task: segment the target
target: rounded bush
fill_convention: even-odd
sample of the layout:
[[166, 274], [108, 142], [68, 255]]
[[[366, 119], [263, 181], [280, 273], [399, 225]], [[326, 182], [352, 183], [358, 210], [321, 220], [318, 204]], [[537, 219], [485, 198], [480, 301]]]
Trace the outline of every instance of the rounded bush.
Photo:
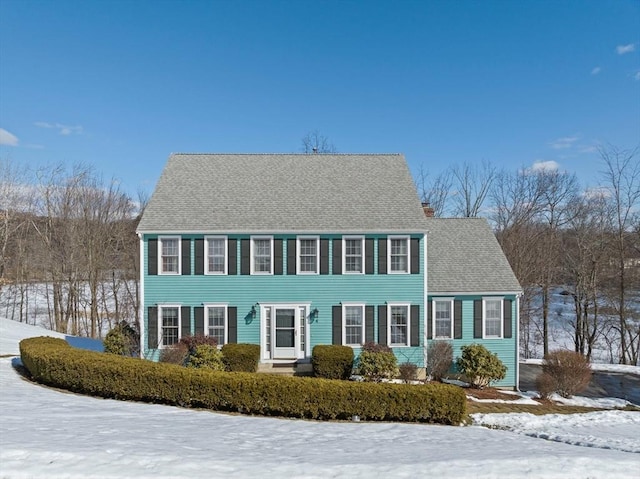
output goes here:
[[[567, 350], [557, 350], [548, 353], [543, 362], [542, 369], [542, 377], [538, 383], [538, 389], [541, 394], [549, 394], [549, 392], [556, 392], [563, 397], [568, 398], [586, 389], [590, 381], [592, 373], [590, 364], [587, 358], [579, 353]], [[540, 389], [546, 389], [542, 392]]]
[[235, 343], [224, 344], [221, 350], [225, 367], [228, 372], [256, 372], [257, 370], [260, 356], [260, 346], [255, 344]]
[[351, 347], [339, 345], [315, 345], [312, 351], [312, 364], [314, 376], [327, 379], [338, 379], [345, 380], [350, 378], [353, 369], [354, 357], [353, 349]]
[[473, 387], [482, 388], [490, 385], [492, 382], [504, 379], [507, 369], [497, 355], [487, 350], [483, 345], [477, 344], [470, 344], [461, 347], [462, 355], [457, 360], [457, 366], [459, 371], [465, 375]]
[[187, 363], [187, 367], [198, 368], [203, 368], [215, 371], [224, 371], [225, 369], [222, 352], [215, 346], [207, 344], [199, 344], [190, 354]]
[[113, 354], [136, 357], [139, 353], [139, 335], [136, 329], [125, 321], [121, 321], [107, 333], [103, 341], [104, 351]]
[[368, 381], [379, 382], [385, 379], [394, 379], [398, 374], [397, 359], [393, 352], [388, 352], [384, 351], [378, 352], [363, 350], [358, 357], [358, 369], [360, 374]]

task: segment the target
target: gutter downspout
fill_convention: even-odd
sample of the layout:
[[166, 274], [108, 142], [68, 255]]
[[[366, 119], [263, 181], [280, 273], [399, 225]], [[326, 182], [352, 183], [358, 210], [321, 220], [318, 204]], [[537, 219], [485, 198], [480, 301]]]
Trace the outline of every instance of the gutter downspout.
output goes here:
[[144, 297], [145, 290], [144, 287], [144, 274], [145, 270], [144, 257], [144, 247], [143, 234], [138, 232], [140, 247], [140, 285], [139, 283], [140, 291], [140, 302], [138, 306], [139, 308], [138, 314], [139, 318], [140, 344], [140, 358], [144, 360], [144, 344], [145, 332], [144, 309], [145, 302]]

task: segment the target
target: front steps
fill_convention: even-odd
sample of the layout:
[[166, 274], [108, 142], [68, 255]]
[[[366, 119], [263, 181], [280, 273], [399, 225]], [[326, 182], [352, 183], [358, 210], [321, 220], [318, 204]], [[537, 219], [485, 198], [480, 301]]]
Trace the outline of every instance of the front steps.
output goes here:
[[281, 361], [270, 363], [260, 363], [258, 366], [258, 373], [292, 376], [312, 376], [312, 366], [310, 362], [302, 362], [293, 360], [291, 361]]

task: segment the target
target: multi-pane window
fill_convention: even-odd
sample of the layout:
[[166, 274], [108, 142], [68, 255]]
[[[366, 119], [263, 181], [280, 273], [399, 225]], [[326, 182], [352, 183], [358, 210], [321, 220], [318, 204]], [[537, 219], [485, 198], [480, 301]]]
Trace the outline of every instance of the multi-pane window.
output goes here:
[[298, 272], [311, 274], [318, 273], [318, 238], [298, 238]]
[[161, 273], [170, 274], [175, 274], [179, 273], [180, 242], [179, 238], [160, 238], [161, 247], [160, 252], [161, 259], [160, 263], [161, 267]]
[[484, 337], [502, 338], [502, 299], [484, 299]]
[[408, 345], [409, 331], [409, 323], [408, 306], [404, 305], [390, 305], [389, 310], [390, 345], [402, 345], [404, 346]]
[[364, 332], [364, 316], [363, 312], [364, 308], [362, 305], [346, 305], [343, 307], [344, 323], [344, 344], [351, 345], [359, 345], [363, 344]]
[[207, 329], [206, 331], [208, 336], [215, 338], [218, 345], [225, 345], [226, 319], [226, 307], [222, 306], [207, 306]]
[[162, 340], [161, 344], [163, 348], [177, 344], [180, 338], [179, 337], [180, 326], [179, 322], [179, 307], [161, 307], [161, 330]]
[[363, 238], [344, 238], [344, 273], [363, 273]]
[[400, 238], [392, 237], [389, 240], [389, 272], [394, 273], [409, 273], [409, 242], [407, 237]]
[[222, 237], [210, 237], [206, 239], [207, 249], [207, 273], [212, 274], [226, 274], [226, 238]]
[[272, 274], [272, 238], [252, 238], [252, 272], [255, 274]]
[[451, 338], [452, 324], [452, 300], [436, 300], [434, 303], [434, 319], [435, 325], [434, 332], [435, 330], [434, 338]]

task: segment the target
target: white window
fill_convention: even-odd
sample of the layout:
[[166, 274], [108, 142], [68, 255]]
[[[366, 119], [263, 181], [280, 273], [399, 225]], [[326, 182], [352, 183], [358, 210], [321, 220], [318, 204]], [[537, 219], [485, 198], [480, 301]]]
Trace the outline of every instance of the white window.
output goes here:
[[484, 338], [502, 338], [503, 332], [503, 309], [502, 298], [483, 298], [483, 318]]
[[388, 237], [388, 273], [409, 273], [409, 237]]
[[206, 237], [206, 274], [227, 274], [227, 237]]
[[297, 274], [318, 274], [319, 270], [319, 239], [316, 237], [299, 237], [297, 240], [298, 252]]
[[180, 339], [181, 325], [180, 310], [180, 306], [159, 306], [159, 316], [160, 348], [164, 348], [172, 346], [178, 343]]
[[227, 331], [227, 309], [226, 305], [206, 305], [205, 309], [206, 313], [205, 322], [205, 334], [216, 339], [216, 341], [219, 346], [226, 344], [228, 340]]
[[251, 237], [251, 274], [273, 274], [273, 237]]
[[434, 299], [432, 303], [432, 307], [434, 339], [451, 339], [453, 336], [453, 299], [447, 298], [442, 298], [440, 299]]
[[343, 304], [343, 344], [353, 346], [361, 346], [364, 342], [365, 332], [364, 309], [364, 305], [358, 304]]
[[364, 273], [364, 237], [345, 237], [343, 240], [343, 273]]
[[409, 305], [403, 304], [390, 304], [388, 307], [388, 341], [390, 346], [409, 346], [409, 333], [410, 329], [409, 324]]
[[160, 267], [159, 270], [160, 274], [180, 274], [181, 252], [181, 242], [179, 237], [160, 237], [159, 239], [160, 245], [159, 252], [159, 263]]

